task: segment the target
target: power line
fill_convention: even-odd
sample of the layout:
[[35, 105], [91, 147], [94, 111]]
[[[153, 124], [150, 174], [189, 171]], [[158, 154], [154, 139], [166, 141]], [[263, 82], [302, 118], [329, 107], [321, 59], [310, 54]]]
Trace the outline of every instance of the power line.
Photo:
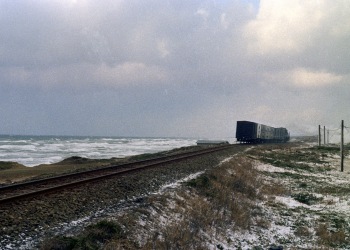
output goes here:
[[[322, 130], [321, 128], [321, 125], [319, 125], [319, 138], [318, 142], [320, 147], [322, 142], [324, 143], [324, 146], [332, 141], [333, 141], [332, 143], [334, 144], [334, 141], [337, 140], [336, 138], [339, 138], [344, 142], [345, 137], [347, 142], [349, 141], [350, 127], [344, 125], [344, 121], [342, 119], [341, 127], [339, 128], [335, 128], [327, 129], [327, 131], [325, 126], [324, 125]], [[335, 142], [338, 145], [342, 143], [339, 143]]]
[[342, 129], [340, 128], [336, 128], [338, 129], [328, 129], [328, 131], [338, 131]]

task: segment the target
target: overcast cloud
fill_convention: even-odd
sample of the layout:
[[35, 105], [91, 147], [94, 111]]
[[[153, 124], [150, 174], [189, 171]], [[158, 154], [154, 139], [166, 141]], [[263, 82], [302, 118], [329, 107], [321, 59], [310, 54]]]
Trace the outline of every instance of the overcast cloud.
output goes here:
[[221, 138], [234, 137], [236, 120], [251, 120], [269, 125], [287, 127], [292, 135], [316, 134], [318, 124], [332, 128], [339, 127], [341, 119], [350, 126], [349, 104], [350, 96], [350, 2], [346, 0], [298, 0], [224, 1], [104, 0], [0, 0], [0, 134], [100, 135], [119, 136], [165, 136]]

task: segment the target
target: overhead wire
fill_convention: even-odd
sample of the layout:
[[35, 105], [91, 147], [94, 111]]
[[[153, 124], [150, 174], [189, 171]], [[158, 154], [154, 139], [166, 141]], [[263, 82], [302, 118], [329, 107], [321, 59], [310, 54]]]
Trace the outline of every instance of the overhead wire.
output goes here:
[[[340, 137], [341, 135], [341, 127], [337, 128], [327, 129], [327, 132], [328, 140], [335, 139], [333, 138]], [[348, 126], [343, 125], [344, 138], [349, 137], [350, 131], [350, 127]], [[320, 131], [323, 136], [324, 136], [325, 133], [324, 130], [322, 130]]]

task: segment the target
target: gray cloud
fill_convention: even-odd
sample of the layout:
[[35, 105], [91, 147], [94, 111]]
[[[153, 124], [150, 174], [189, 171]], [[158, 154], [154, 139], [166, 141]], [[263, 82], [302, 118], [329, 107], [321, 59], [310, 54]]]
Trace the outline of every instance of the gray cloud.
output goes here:
[[5, 119], [0, 125], [0, 133], [117, 135], [162, 136], [234, 137], [235, 120], [246, 119], [278, 126], [287, 126], [294, 134], [315, 133], [318, 123], [334, 126], [341, 120], [348, 117], [345, 106], [350, 94], [348, 83], [350, 74], [349, 62], [349, 4], [345, 1], [259, 1], [149, 1], [145, 2], [135, 1], [5, 1], [0, 1], [0, 32], [7, 35], [0, 36], [0, 115]]

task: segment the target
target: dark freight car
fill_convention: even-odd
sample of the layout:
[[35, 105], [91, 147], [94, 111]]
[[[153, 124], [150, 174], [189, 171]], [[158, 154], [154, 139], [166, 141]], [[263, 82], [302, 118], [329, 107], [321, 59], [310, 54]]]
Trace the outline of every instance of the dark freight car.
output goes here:
[[237, 141], [244, 142], [254, 142], [256, 139], [257, 141], [257, 134], [258, 124], [253, 122], [247, 121], [237, 121], [236, 136]]
[[287, 142], [289, 139], [289, 134], [286, 128], [276, 128], [257, 123], [248, 121], [237, 121], [236, 136], [237, 141], [243, 143], [258, 143], [281, 142]]

